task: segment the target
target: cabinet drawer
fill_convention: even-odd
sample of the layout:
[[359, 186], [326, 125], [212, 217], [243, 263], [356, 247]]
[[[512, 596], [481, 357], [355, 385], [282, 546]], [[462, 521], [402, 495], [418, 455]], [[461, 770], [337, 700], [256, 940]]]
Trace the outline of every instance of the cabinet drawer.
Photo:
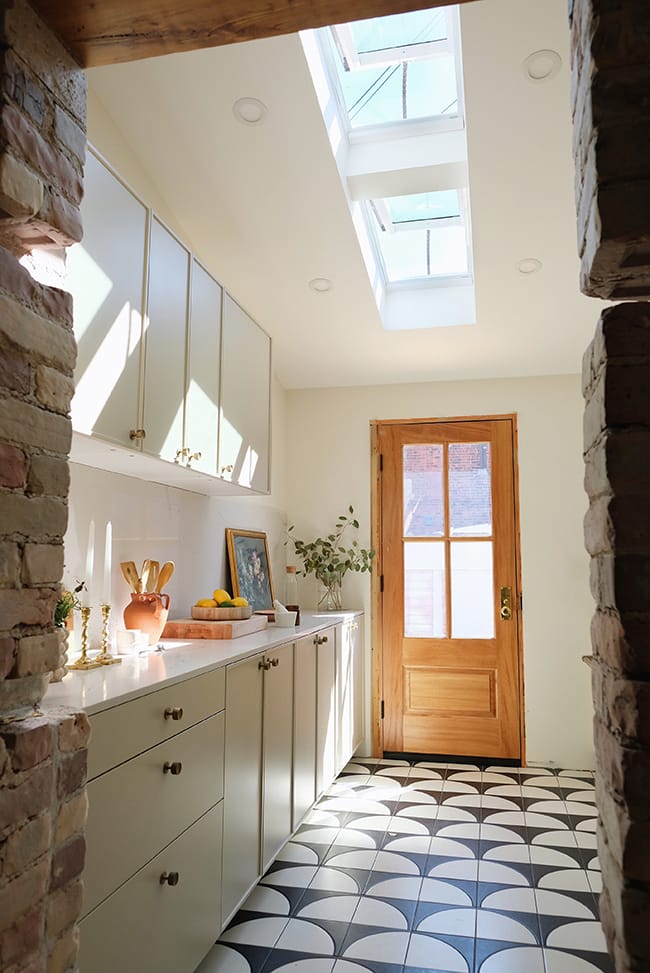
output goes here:
[[90, 717], [92, 731], [88, 757], [88, 780], [92, 779], [141, 752], [173, 736], [224, 708], [225, 702], [225, 669], [219, 669], [151, 693]]
[[[150, 862], [81, 922], [79, 968], [82, 973], [141, 973], [146, 970], [161, 973], [191, 973], [209, 950], [219, 933], [222, 820], [222, 803], [219, 803]], [[166, 873], [178, 872], [178, 883], [174, 887], [160, 883], [160, 875]], [[115, 844], [124, 836], [118, 835]]]
[[88, 785], [89, 811], [86, 831], [87, 857], [84, 879], [84, 913], [88, 913], [159, 851], [223, 797], [224, 712], [222, 712], [154, 747], [94, 780]]

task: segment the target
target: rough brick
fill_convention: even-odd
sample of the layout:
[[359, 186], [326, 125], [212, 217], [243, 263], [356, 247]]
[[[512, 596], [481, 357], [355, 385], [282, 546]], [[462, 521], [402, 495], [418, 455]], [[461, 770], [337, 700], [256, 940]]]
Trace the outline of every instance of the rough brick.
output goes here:
[[79, 932], [76, 928], [70, 930], [55, 943], [48, 956], [47, 967], [47, 973], [65, 973], [75, 967], [78, 950], [79, 940]]
[[597, 611], [592, 618], [591, 635], [594, 654], [613, 669], [631, 677], [650, 677], [650, 615], [646, 617], [625, 614], [621, 616], [615, 612]]
[[49, 864], [48, 860], [43, 860], [0, 888], [0, 931], [7, 929], [26, 911], [31, 908], [42, 899], [45, 893], [49, 876]]
[[45, 193], [42, 206], [38, 214], [38, 221], [45, 227], [53, 242], [58, 246], [67, 247], [82, 240], [83, 234], [81, 215], [77, 204], [69, 202], [60, 194], [48, 188]]
[[46, 455], [34, 455], [31, 460], [27, 481], [27, 491], [34, 496], [41, 496], [45, 495], [63, 498], [68, 496], [70, 481], [69, 465], [65, 459]]
[[0, 586], [14, 586], [19, 583], [21, 567], [21, 553], [17, 544], [9, 541], [0, 541]]
[[30, 218], [38, 213], [43, 205], [44, 195], [43, 181], [22, 162], [16, 159], [5, 152], [0, 158], [0, 210], [14, 219]]
[[14, 675], [21, 677], [46, 672], [50, 672], [57, 668], [60, 654], [60, 644], [58, 631], [47, 634], [20, 638], [18, 642]]
[[25, 354], [9, 346], [0, 349], [0, 387], [27, 396], [31, 391], [31, 365]]
[[48, 897], [46, 924], [46, 937], [51, 941], [76, 920], [81, 912], [83, 895], [83, 887], [81, 881], [76, 881], [52, 893]]
[[[623, 736], [635, 741], [636, 744], [650, 749], [650, 683], [631, 680], [607, 673], [604, 679], [604, 701], [610, 724], [615, 731], [619, 731]], [[650, 881], [650, 870], [647, 879]]]
[[57, 106], [55, 109], [54, 120], [54, 132], [57, 139], [78, 159], [82, 166], [85, 160], [87, 139], [85, 131], [75, 122], [69, 114]]
[[72, 378], [63, 374], [59, 371], [42, 364], [36, 371], [36, 395], [40, 403], [53, 411], [66, 415], [69, 413], [71, 400], [74, 392], [74, 382]]
[[49, 890], [55, 891], [77, 877], [82, 873], [85, 861], [85, 838], [81, 835], [77, 835], [64, 845], [56, 849], [52, 857], [51, 876]]
[[0, 510], [0, 535], [18, 535], [35, 540], [46, 540], [53, 537], [62, 538], [66, 532], [68, 514], [67, 505], [57, 498], [43, 497], [30, 497], [15, 493], [5, 495]]
[[13, 253], [0, 246], [0, 290], [6, 291], [27, 306], [39, 311], [47, 318], [65, 325], [69, 330], [72, 325], [72, 297], [68, 292], [41, 284], [34, 279]]
[[58, 599], [58, 590], [44, 588], [32, 589], [0, 589], [0, 616], [2, 627], [9, 631], [19, 624], [49, 626], [53, 624], [55, 604]]
[[[15, 658], [15, 640], [10, 637], [0, 638], [0, 679], [4, 679], [9, 673], [13, 667]], [[0, 774], [2, 770], [2, 755], [0, 752]], [[2, 750], [2, 745], [0, 745], [0, 750]]]
[[57, 785], [57, 793], [61, 801], [81, 788], [86, 781], [87, 751], [83, 749], [62, 756], [59, 763]]
[[38, 950], [41, 926], [41, 911], [37, 909], [21, 917], [15, 925], [4, 932], [0, 937], [0, 966], [6, 970], [12, 964], [23, 960]]
[[0, 680], [0, 712], [6, 720], [7, 717], [22, 718], [29, 712], [35, 710], [45, 694], [49, 681], [50, 673], [44, 673], [23, 677], [15, 677], [13, 673], [9, 673], [9, 678]]
[[49, 181], [53, 182], [60, 191], [64, 195], [74, 203], [80, 203], [83, 194], [82, 181], [80, 171], [58, 150], [44, 139], [15, 106], [6, 103], [0, 112], [0, 130], [8, 146], [23, 160]]
[[643, 554], [650, 551], [650, 497], [626, 495], [622, 497], [601, 497], [592, 502], [585, 517], [585, 546], [591, 555], [614, 552], [618, 555], [629, 553]]
[[43, 718], [32, 718], [9, 724], [7, 729], [0, 729], [0, 734], [4, 740], [11, 757], [11, 761], [14, 771], [21, 771], [35, 767], [49, 757], [52, 751], [52, 728], [49, 722]]
[[0, 437], [10, 441], [65, 454], [70, 450], [72, 431], [71, 423], [68, 417], [54, 413], [17, 399], [7, 399], [2, 402], [2, 409], [0, 413]]
[[598, 767], [603, 779], [604, 786], [616, 795], [628, 807], [631, 818], [644, 817], [650, 785], [650, 751], [633, 749], [622, 744], [597, 716], [594, 720], [594, 732]]
[[27, 456], [19, 447], [5, 443], [0, 443], [0, 486], [11, 488], [21, 488], [25, 486], [27, 474], [28, 464]]
[[29, 821], [21, 828], [9, 835], [6, 842], [4, 861], [4, 873], [7, 878], [25, 869], [42, 856], [48, 850], [52, 837], [52, 824], [50, 814], [47, 812]]
[[650, 453], [650, 429], [634, 428], [608, 430], [600, 444], [588, 452], [585, 459], [585, 490], [592, 499], [607, 493], [614, 493], [618, 496], [634, 494], [638, 496], [647, 495], [643, 502], [644, 506], [650, 490], [650, 464], [646, 461]]
[[78, 793], [69, 800], [61, 805], [56, 823], [55, 838], [56, 844], [61, 844], [77, 833], [82, 833], [86, 822], [88, 807], [88, 798], [85, 790]]
[[30, 356], [32, 361], [38, 359], [61, 369], [64, 373], [72, 375], [76, 359], [76, 344], [74, 336], [71, 331], [24, 307], [8, 297], [0, 295], [0, 334], [22, 349]]
[[63, 559], [64, 553], [62, 544], [32, 544], [28, 543], [24, 546], [22, 572], [22, 581], [26, 584], [58, 583], [62, 576], [64, 563]]
[[90, 722], [85, 713], [80, 712], [66, 718], [61, 721], [59, 727], [59, 738], [58, 736], [59, 749], [63, 752], [70, 752], [77, 751], [87, 746], [90, 736]]

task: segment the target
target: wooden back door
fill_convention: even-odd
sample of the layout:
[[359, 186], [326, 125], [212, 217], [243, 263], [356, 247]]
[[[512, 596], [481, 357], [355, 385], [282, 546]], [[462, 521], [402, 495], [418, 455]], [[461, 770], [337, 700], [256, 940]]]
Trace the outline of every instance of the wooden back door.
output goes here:
[[515, 438], [514, 417], [378, 424], [378, 446], [381, 459], [379, 489], [379, 568], [383, 584], [378, 621], [382, 651], [383, 751], [388, 752], [522, 759], [521, 702], [518, 611], [519, 607], [514, 448]]

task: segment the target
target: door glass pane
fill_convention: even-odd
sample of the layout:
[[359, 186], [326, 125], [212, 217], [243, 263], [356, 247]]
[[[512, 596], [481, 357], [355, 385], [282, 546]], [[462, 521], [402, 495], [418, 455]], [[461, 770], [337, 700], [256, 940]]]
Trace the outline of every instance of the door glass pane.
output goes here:
[[406, 543], [404, 546], [404, 637], [441, 638], [446, 637], [445, 552], [443, 542]]
[[492, 542], [451, 542], [452, 638], [494, 638], [494, 607], [492, 554]]
[[426, 445], [407, 445], [403, 447], [403, 482], [404, 516], [403, 533], [405, 537], [430, 537], [441, 536], [444, 532], [443, 458], [443, 445]]
[[458, 536], [489, 536], [492, 532], [491, 492], [490, 443], [457, 443], [449, 445], [449, 484], [450, 534]]

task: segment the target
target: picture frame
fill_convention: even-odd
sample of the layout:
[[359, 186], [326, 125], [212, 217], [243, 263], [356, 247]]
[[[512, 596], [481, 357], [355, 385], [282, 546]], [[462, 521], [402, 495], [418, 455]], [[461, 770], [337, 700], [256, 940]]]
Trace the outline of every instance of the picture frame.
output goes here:
[[274, 594], [267, 538], [267, 533], [226, 528], [226, 537], [231, 580], [233, 588], [233, 597], [245, 597], [254, 611], [273, 609]]

